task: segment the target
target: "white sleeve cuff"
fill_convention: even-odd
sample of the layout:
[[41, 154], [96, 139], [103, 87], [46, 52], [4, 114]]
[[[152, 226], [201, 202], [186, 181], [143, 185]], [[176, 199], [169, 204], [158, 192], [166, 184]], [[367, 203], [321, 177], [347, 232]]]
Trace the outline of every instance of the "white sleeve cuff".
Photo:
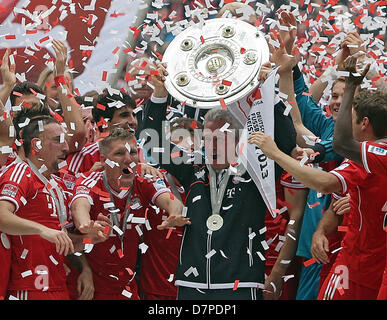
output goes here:
[[167, 96], [165, 97], [159, 98], [161, 97], [154, 97], [153, 93], [151, 97], [151, 102], [160, 104], [163, 103], [167, 102]]

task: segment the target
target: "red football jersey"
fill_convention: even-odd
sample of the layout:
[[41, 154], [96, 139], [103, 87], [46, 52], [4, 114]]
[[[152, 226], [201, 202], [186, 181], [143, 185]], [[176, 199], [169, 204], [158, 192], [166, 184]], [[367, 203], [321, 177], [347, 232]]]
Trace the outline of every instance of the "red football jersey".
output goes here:
[[350, 280], [363, 286], [374, 289], [378, 289], [380, 285], [385, 264], [386, 248], [385, 234], [383, 228], [383, 223], [384, 215], [382, 211], [387, 198], [387, 190], [385, 187], [387, 183], [387, 177], [382, 175], [368, 173], [364, 167], [352, 161], [345, 160], [339, 167], [331, 171], [339, 180], [342, 186], [341, 194], [349, 193], [351, 209], [347, 217], [347, 228], [342, 243], [343, 248], [339, 253], [334, 268], [338, 265], [343, 265], [347, 266]]
[[8, 288], [8, 284], [11, 266], [11, 253], [10, 240], [10, 236], [0, 232], [0, 300], [2, 300], [6, 297], [6, 293]]
[[366, 141], [361, 143], [361, 159], [365, 170], [369, 173], [381, 174], [382, 175], [387, 176], [387, 139], [378, 142], [374, 142]]
[[[177, 267], [182, 235], [182, 227], [163, 230], [157, 230], [157, 226], [161, 224], [163, 220], [167, 218], [169, 214], [160, 212], [157, 214], [152, 207], [147, 214], [147, 219], [149, 223], [145, 225], [144, 232], [144, 241], [149, 247], [146, 253], [141, 256], [139, 280], [140, 290], [143, 294], [154, 296], [159, 296], [170, 297], [175, 300], [177, 296], [177, 288], [174, 284], [174, 280]], [[183, 203], [185, 203], [185, 198], [184, 187], [177, 188]]]
[[[12, 245], [12, 259], [11, 266], [12, 270], [8, 289], [13, 290], [54, 291], [66, 290], [66, 278], [63, 263], [64, 257], [56, 252], [56, 245], [44, 239], [38, 235], [24, 235], [22, 236], [10, 236]], [[12, 202], [16, 206], [15, 214], [19, 217], [37, 222], [50, 228], [60, 230], [58, 214], [53, 200], [49, 192], [42, 182], [33, 172], [26, 162], [14, 162], [10, 164], [0, 177], [0, 200]], [[53, 175], [51, 176], [62, 190], [65, 188], [60, 178]], [[42, 272], [48, 274], [48, 282], [44, 282], [40, 283]], [[68, 199], [67, 194], [63, 192], [66, 206]]]
[[99, 146], [98, 142], [93, 142], [83, 147], [79, 152], [73, 153], [68, 155], [66, 160], [68, 165], [68, 169], [69, 173], [76, 174], [87, 172], [90, 170], [95, 163], [100, 161], [100, 155]]
[[[137, 292], [137, 286], [134, 273], [136, 267], [138, 248], [146, 252], [148, 244], [144, 242], [140, 243], [140, 237], [143, 233], [143, 225], [146, 224], [145, 215], [146, 209], [155, 202], [156, 198], [161, 194], [166, 192], [170, 193], [170, 190], [161, 179], [148, 183], [145, 179], [140, 183], [141, 178], [135, 177], [133, 188], [131, 196], [130, 213], [127, 222], [127, 226], [123, 240], [123, 252], [121, 249], [121, 242], [118, 235], [122, 230], [122, 219], [128, 195], [128, 193], [122, 194], [113, 193], [115, 207], [121, 211], [117, 214], [120, 218], [120, 225], [119, 230], [113, 229], [108, 239], [104, 242], [94, 245], [93, 249], [86, 256], [93, 273], [94, 287], [97, 294], [100, 292], [104, 294], [118, 294], [126, 290], [134, 293], [132, 298], [136, 298]], [[83, 197], [87, 198], [92, 204], [90, 214], [91, 220], [96, 220], [99, 213], [110, 216], [109, 210], [105, 208], [108, 201], [107, 193], [102, 178], [102, 172], [92, 172], [85, 177], [81, 176], [77, 181], [74, 194], [73, 201], [78, 198]], [[158, 214], [162, 215], [162, 211]]]

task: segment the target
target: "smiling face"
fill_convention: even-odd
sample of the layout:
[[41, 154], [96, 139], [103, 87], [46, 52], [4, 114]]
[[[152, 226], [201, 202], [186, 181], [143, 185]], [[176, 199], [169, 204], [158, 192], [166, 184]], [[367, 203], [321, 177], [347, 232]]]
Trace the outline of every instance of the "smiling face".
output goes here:
[[137, 128], [138, 122], [136, 117], [134, 113], [134, 109], [130, 107], [126, 106], [120, 108], [115, 111], [113, 117], [109, 123], [108, 128], [108, 130], [112, 130], [116, 128], [122, 128], [128, 130], [132, 133], [134, 134]]
[[138, 154], [136, 142], [134, 139], [122, 138], [111, 141], [106, 154], [101, 154], [101, 160], [107, 176], [108, 183], [115, 191], [120, 192], [122, 187], [130, 187], [133, 183], [138, 162]]
[[331, 98], [329, 106], [330, 112], [331, 112], [333, 121], [336, 121], [340, 106], [342, 102], [342, 98], [344, 93], [345, 86], [345, 82], [343, 81], [337, 81], [333, 87], [332, 89]]

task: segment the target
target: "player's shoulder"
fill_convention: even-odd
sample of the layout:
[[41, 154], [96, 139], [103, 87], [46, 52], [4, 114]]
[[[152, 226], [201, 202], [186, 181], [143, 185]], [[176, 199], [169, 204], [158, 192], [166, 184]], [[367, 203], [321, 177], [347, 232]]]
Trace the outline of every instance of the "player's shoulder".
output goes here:
[[362, 143], [364, 149], [365, 147], [365, 152], [368, 153], [372, 153], [379, 156], [387, 156], [387, 141], [381, 140], [383, 141], [367, 141]]
[[104, 173], [100, 171], [94, 172], [95, 171], [91, 171], [84, 173], [80, 174], [80, 175], [77, 180], [77, 185], [83, 185], [89, 187], [90, 187], [94, 186], [97, 182], [102, 181], [103, 174]]
[[26, 162], [22, 161], [16, 161], [16, 159], [12, 162], [2, 168], [0, 173], [0, 177], [5, 177], [6, 175], [10, 182], [20, 183], [20, 182], [23, 178], [24, 177], [30, 178], [31, 177], [31, 173], [32, 171], [30, 167]]

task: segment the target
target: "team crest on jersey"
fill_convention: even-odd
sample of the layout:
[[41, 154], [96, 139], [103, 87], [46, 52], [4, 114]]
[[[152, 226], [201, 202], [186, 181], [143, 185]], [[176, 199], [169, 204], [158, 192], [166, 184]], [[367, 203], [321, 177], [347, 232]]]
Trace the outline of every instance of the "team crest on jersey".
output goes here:
[[90, 192], [90, 191], [87, 187], [83, 186], [78, 186], [76, 190], [76, 194], [87, 194], [87, 196]]
[[69, 174], [65, 174], [63, 177], [63, 180], [65, 184], [67, 189], [73, 190], [75, 186], [76, 179], [75, 176]]
[[163, 180], [161, 179], [157, 179], [153, 184], [154, 187], [157, 191], [161, 189], [166, 188], [166, 186]]
[[13, 199], [16, 195], [18, 191], [18, 187], [10, 184], [5, 184], [1, 192], [2, 195], [6, 195], [12, 197]]
[[142, 206], [140, 198], [136, 197], [134, 198], [132, 198], [130, 208], [133, 210], [137, 210], [141, 208]]
[[387, 155], [387, 149], [384, 149], [380, 147], [372, 145], [369, 145], [368, 148], [368, 152], [373, 153], [377, 155], [381, 155], [383, 156]]

